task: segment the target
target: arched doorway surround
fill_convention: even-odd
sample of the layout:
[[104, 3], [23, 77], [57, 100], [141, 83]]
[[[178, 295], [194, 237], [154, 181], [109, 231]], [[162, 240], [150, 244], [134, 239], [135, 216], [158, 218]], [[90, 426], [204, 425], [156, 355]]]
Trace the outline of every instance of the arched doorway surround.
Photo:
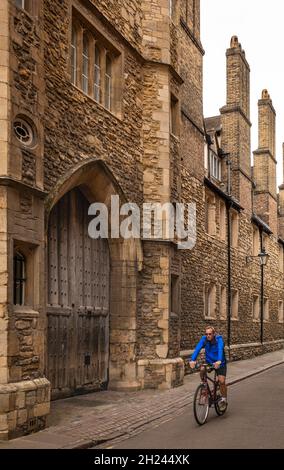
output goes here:
[[[93, 243], [86, 239], [86, 233], [82, 233], [83, 222], [88, 203], [99, 202], [106, 204], [110, 213], [111, 195], [119, 195], [121, 202], [127, 202], [120, 187], [104, 162], [89, 160], [79, 164], [69, 172], [58, 182], [46, 202], [46, 229], [47, 263], [49, 269], [62, 269], [69, 280], [63, 278], [66, 286], [69, 282], [77, 283], [76, 277], [69, 276], [73, 266], [64, 266], [60, 252], [55, 255], [51, 248], [52, 243], [58, 247], [58, 240], [55, 241], [54, 233], [57, 218], [66, 236], [68, 229], [81, 232], [81, 237], [68, 233], [67, 246], [76, 258], [80, 273], [82, 251], [89, 252], [94, 260], [99, 256], [101, 260], [87, 266], [87, 276], [93, 276], [99, 285], [99, 292], [105, 291], [98, 300], [98, 311], [96, 316], [96, 301], [94, 296], [98, 295], [94, 290], [87, 293], [89, 302], [84, 299], [72, 301], [72, 295], [69, 300], [69, 311], [64, 312], [64, 303], [55, 301], [57, 306], [63, 305], [56, 316], [51, 300], [57, 291], [50, 283], [51, 274], [47, 283], [47, 351], [46, 372], [54, 376], [48, 377], [52, 383], [55, 397], [107, 386], [113, 389], [137, 389], [141, 386], [137, 379], [136, 346], [137, 272], [142, 269], [143, 254], [140, 240], [110, 239]], [[81, 223], [64, 223], [64, 217], [59, 214], [65, 213], [74, 218], [76, 213], [81, 213]], [[68, 315], [71, 309], [77, 309], [80, 319], [68, 326]], [[88, 287], [93, 281], [80, 278], [78, 282]], [[70, 335], [69, 328], [77, 328], [76, 339]], [[56, 331], [59, 320], [60, 316], [62, 323], [60, 332]], [[95, 345], [100, 335], [101, 349]], [[81, 249], [81, 254], [73, 245], [74, 241]], [[51, 253], [59, 265], [51, 261]], [[109, 286], [106, 281], [109, 266]], [[65, 358], [68, 345], [69, 351]], [[64, 295], [64, 290], [59, 295]]]

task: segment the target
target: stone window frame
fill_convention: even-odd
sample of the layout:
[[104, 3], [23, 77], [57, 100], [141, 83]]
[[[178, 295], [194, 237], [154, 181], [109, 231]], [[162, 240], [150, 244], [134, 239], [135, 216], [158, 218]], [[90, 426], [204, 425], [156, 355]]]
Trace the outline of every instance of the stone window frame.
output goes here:
[[263, 319], [265, 323], [269, 323], [270, 321], [270, 301], [268, 297], [264, 297], [263, 302]]
[[216, 320], [216, 310], [217, 312], [216, 297], [217, 291], [216, 284], [212, 283], [205, 283], [204, 288], [204, 316], [205, 320]]
[[[184, 0], [185, 4], [185, 10], [183, 16], [182, 14], [182, 19], [185, 23], [191, 32], [194, 34], [196, 33], [196, 25], [197, 27], [196, 21], [197, 23], [196, 16], [196, 11], [197, 9], [196, 0]], [[190, 11], [189, 2], [192, 2], [192, 11]], [[190, 15], [191, 12], [191, 17]]]
[[104, 105], [106, 109], [111, 110], [112, 106], [112, 100], [113, 76], [113, 68], [112, 59], [109, 53], [110, 52], [107, 52], [105, 58], [106, 62], [105, 63], [105, 71], [104, 78], [102, 77], [104, 81], [105, 89], [105, 98]]
[[176, 22], [177, 12], [177, 0], [168, 0], [169, 16], [169, 17], [172, 22]]
[[208, 157], [208, 170], [209, 178], [214, 180], [221, 184], [222, 181], [222, 162], [220, 158], [215, 151], [210, 148], [209, 146]]
[[29, 14], [31, 16], [36, 16], [38, 13], [39, 8], [40, 4], [39, 0], [14, 0], [13, 2], [15, 7], [19, 10], [22, 10]]
[[278, 321], [281, 325], [282, 324], [284, 323], [284, 302], [283, 300], [279, 300], [278, 303]]
[[282, 273], [284, 273], [284, 248], [282, 244], [279, 244], [279, 271]]
[[26, 279], [27, 281], [26, 274], [26, 258], [22, 251], [18, 249], [14, 252], [13, 257], [13, 304], [16, 306], [23, 306], [25, 303]]
[[19, 8], [21, 9], [25, 9], [26, 5], [25, 6], [26, 0], [14, 0], [15, 5]]
[[270, 236], [266, 233], [263, 232], [262, 235], [262, 245], [263, 249], [267, 252], [269, 252], [269, 246]]
[[216, 224], [216, 215], [217, 211], [216, 204], [216, 196], [212, 193], [206, 189], [205, 190], [205, 229], [206, 233], [210, 236], [216, 236], [217, 229]]
[[238, 321], [240, 320], [239, 313], [239, 290], [237, 289], [232, 289], [231, 294], [231, 320], [234, 321]]
[[224, 242], [226, 241], [227, 230], [226, 217], [226, 205], [224, 201], [220, 199], [219, 204], [219, 230], [220, 240]]
[[[71, 13], [72, 19], [70, 29], [70, 40], [69, 42], [71, 50], [73, 32], [75, 31], [77, 40], [76, 49], [76, 63], [74, 68], [72, 61], [72, 55], [70, 52], [69, 63], [69, 71], [70, 81], [73, 86], [91, 99], [105, 110], [111, 113], [122, 120], [122, 96], [124, 81], [123, 73], [124, 65], [124, 52], [122, 48], [110, 38], [100, 22], [94, 15], [89, 15], [87, 19], [83, 11], [79, 10], [75, 1], [71, 8]], [[88, 72], [88, 92], [84, 91], [82, 78], [83, 74], [82, 66], [83, 50], [83, 38], [84, 32], [88, 38], [89, 55]], [[95, 93], [95, 56], [96, 46], [100, 52], [100, 62], [101, 66], [100, 75], [100, 100], [97, 99]], [[110, 97], [107, 101], [106, 92], [106, 82], [110, 74], [107, 74], [107, 59], [111, 59], [111, 82], [110, 86], [111, 92]], [[76, 69], [76, 79], [72, 81], [72, 70]]]
[[208, 176], [208, 168], [209, 152], [209, 146], [207, 142], [206, 141], [205, 139], [204, 144], [204, 167], [206, 175]]
[[170, 134], [177, 139], [179, 139], [180, 135], [180, 126], [181, 128], [180, 119], [181, 111], [180, 106], [180, 102], [178, 98], [172, 93], [170, 95]]
[[81, 60], [81, 77], [80, 75], [81, 87], [82, 91], [86, 94], [89, 94], [90, 90], [90, 41], [91, 37], [88, 32], [87, 30], [83, 29], [82, 34], [82, 43], [83, 45], [80, 59], [79, 59], [77, 55], [77, 60]]
[[[32, 119], [30, 119], [27, 115], [19, 114], [18, 114], [14, 117], [13, 122], [13, 136], [15, 137], [14, 142], [18, 144], [16, 145], [31, 151], [32, 151], [37, 147], [38, 143], [37, 130], [34, 123]], [[27, 131], [29, 135], [30, 136], [28, 141], [21, 141], [20, 137], [21, 136], [17, 133], [15, 128], [16, 124], [18, 124], [18, 128], [21, 126], [26, 128]]]
[[231, 247], [234, 248], [238, 248], [239, 244], [239, 226], [240, 222], [239, 219], [239, 213], [235, 210], [232, 209], [230, 213], [231, 223]]
[[180, 312], [180, 286], [181, 288], [180, 280], [180, 276], [176, 274], [171, 274], [171, 289], [170, 304], [171, 312], [170, 312], [172, 316], [179, 316]]
[[258, 294], [254, 294], [256, 295], [253, 295], [252, 306], [252, 315], [253, 321], [259, 323], [260, 321], [260, 297]]
[[227, 319], [227, 287], [223, 285], [220, 285], [219, 288], [219, 312], [220, 320], [222, 321], [226, 321]]
[[258, 227], [254, 226], [252, 228], [252, 256], [258, 256], [261, 250], [260, 247], [260, 235]]
[[95, 48], [94, 55], [95, 53], [94, 66], [94, 91], [93, 89], [94, 94], [94, 98], [97, 103], [101, 103], [102, 83], [102, 67], [101, 56], [101, 52], [100, 48], [98, 44], [95, 44]]
[[73, 24], [72, 23], [71, 38], [71, 52], [70, 56], [71, 72], [71, 83], [76, 86], [77, 80], [77, 62], [78, 46], [78, 42], [77, 31]]
[[27, 308], [34, 311], [35, 305], [39, 303], [39, 276], [36, 275], [37, 271], [38, 261], [38, 250], [39, 246], [32, 243], [26, 241], [16, 240], [12, 240], [13, 251], [12, 262], [13, 260], [12, 271], [12, 277], [15, 282], [14, 261], [16, 253], [20, 253], [23, 257], [25, 261], [25, 282], [23, 302], [20, 304], [14, 304], [15, 294], [15, 286], [13, 281], [11, 296], [11, 302], [15, 311], [21, 311]]

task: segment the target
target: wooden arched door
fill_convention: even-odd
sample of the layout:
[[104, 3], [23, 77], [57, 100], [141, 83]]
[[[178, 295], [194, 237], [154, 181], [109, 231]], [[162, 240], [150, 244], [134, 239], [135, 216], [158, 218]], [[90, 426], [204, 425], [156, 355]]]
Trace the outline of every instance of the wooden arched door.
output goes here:
[[47, 308], [48, 326], [47, 348], [48, 352], [47, 363], [47, 377], [51, 382], [53, 398], [68, 396], [90, 390], [99, 390], [106, 387], [108, 379], [109, 344], [109, 252], [107, 240], [92, 240], [88, 234], [88, 226], [89, 220], [88, 213], [89, 203], [79, 189], [74, 189], [63, 197], [53, 209], [50, 215], [48, 233], [48, 304]]

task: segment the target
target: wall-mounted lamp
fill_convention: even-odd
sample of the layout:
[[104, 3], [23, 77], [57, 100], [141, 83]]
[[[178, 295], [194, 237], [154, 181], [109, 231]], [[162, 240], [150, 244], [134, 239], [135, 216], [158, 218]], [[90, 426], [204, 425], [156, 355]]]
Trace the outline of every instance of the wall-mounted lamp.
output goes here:
[[264, 249], [259, 255], [255, 256], [247, 256], [246, 259], [246, 263], [248, 264], [253, 262], [254, 261], [252, 260], [257, 258], [259, 261], [260, 266], [267, 266], [268, 261], [270, 256], [269, 255]]
[[250, 256], [246, 257], [246, 261], [247, 263], [251, 263], [254, 259], [258, 258], [261, 269], [261, 299], [260, 297], [261, 303], [261, 326], [260, 339], [262, 346], [264, 342], [264, 269], [268, 262], [269, 258], [268, 252], [267, 254], [264, 248], [263, 248], [261, 252], [258, 256]]

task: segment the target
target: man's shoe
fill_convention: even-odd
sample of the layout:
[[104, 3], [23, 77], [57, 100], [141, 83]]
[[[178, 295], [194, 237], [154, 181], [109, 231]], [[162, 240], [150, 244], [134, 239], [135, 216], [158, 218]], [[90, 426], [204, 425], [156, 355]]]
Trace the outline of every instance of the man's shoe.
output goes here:
[[227, 398], [223, 397], [219, 400], [219, 407], [221, 411], [226, 409], [228, 402], [227, 403]]

